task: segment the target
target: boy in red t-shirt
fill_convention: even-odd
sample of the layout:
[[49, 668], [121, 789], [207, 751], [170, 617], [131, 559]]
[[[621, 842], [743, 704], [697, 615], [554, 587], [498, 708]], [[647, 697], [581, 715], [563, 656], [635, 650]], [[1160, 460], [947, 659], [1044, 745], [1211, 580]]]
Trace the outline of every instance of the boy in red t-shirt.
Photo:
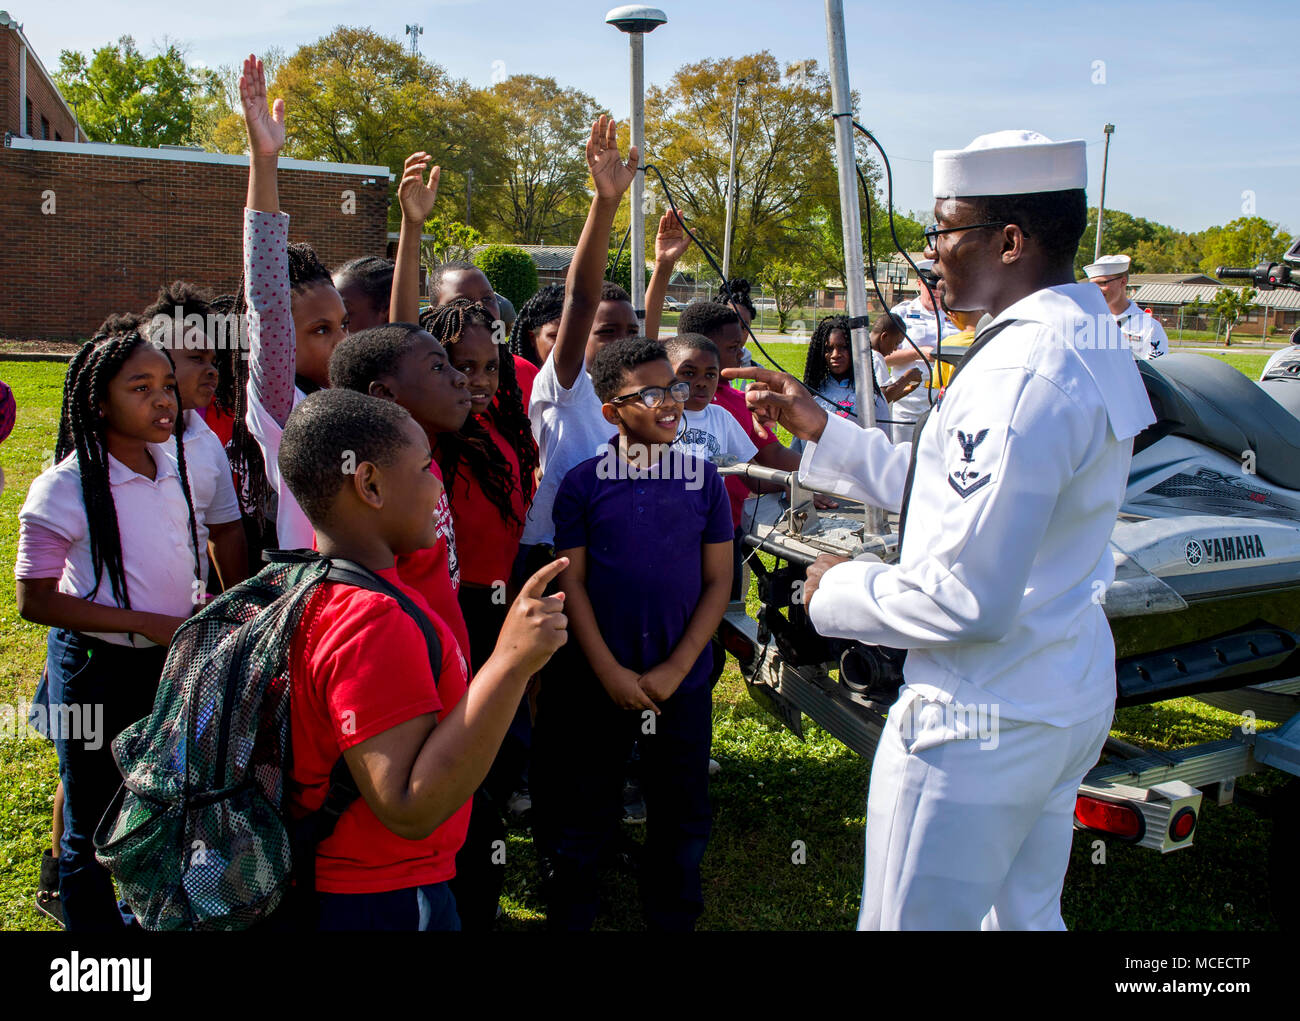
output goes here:
[[334, 763], [341, 753], [362, 795], [342, 815], [334, 832], [317, 847], [316, 880], [320, 929], [457, 929], [460, 925], [448, 884], [468, 820], [470, 797], [486, 775], [528, 681], [567, 637], [562, 596], [543, 598], [544, 586], [568, 564], [560, 560], [532, 576], [512, 607], [494, 652], [467, 689], [468, 668], [450, 629], [398, 575], [395, 559], [433, 544], [442, 482], [428, 470], [432, 457], [425, 431], [399, 405], [340, 388], [313, 393], [293, 410], [285, 427], [277, 461], [286, 483], [313, 526], [321, 554], [359, 562], [402, 590], [433, 622], [443, 642], [436, 677], [421, 630], [392, 597], [327, 581], [312, 595], [294, 640], [291, 673], [291, 734], [294, 753], [289, 785], [292, 810], [306, 815], [323, 803]]

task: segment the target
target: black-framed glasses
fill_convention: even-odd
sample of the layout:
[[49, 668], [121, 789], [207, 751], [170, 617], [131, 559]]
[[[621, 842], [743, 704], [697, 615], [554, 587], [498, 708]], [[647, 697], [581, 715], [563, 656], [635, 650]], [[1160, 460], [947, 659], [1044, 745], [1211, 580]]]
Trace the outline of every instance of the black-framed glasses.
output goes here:
[[[1013, 221], [991, 221], [982, 223], [945, 228], [941, 228], [935, 223], [926, 228], [923, 235], [928, 247], [933, 248], [938, 236], [963, 231], [986, 228], [1004, 227]], [[1022, 234], [1024, 238], [1029, 239], [1029, 234]]]
[[654, 409], [663, 404], [666, 396], [671, 396], [676, 403], [683, 404], [691, 397], [691, 384], [686, 381], [676, 381], [667, 388], [654, 386], [646, 387], [636, 392], [616, 397], [610, 399], [609, 404], [619, 405], [638, 398], [647, 408]]

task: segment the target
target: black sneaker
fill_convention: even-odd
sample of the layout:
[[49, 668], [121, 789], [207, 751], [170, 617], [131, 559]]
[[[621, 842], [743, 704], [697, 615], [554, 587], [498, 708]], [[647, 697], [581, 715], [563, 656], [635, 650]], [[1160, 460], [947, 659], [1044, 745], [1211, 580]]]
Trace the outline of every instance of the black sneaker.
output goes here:
[[53, 857], [48, 848], [43, 851], [40, 872], [40, 880], [35, 903], [36, 909], [52, 920], [62, 928], [66, 928], [61, 901], [59, 897], [59, 888], [58, 859]]

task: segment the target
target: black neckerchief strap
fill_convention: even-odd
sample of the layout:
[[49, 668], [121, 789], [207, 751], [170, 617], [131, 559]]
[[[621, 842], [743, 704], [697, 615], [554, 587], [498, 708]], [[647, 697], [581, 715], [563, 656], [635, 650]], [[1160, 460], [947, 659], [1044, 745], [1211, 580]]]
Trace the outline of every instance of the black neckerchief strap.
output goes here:
[[[931, 414], [938, 406], [938, 402], [916, 419], [913, 433], [912, 445], [899, 518], [899, 550], [900, 556], [917, 461], [917, 454], [921, 433]], [[976, 354], [1003, 330], [1018, 321], [1013, 319], [993, 324], [978, 335], [954, 370], [941, 394], [940, 400], [954, 384], [961, 372], [971, 361]]]

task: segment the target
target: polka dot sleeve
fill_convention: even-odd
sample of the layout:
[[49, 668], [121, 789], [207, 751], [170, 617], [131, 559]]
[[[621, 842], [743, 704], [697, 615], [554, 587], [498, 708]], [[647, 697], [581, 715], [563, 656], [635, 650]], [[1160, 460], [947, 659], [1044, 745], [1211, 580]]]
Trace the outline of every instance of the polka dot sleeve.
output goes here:
[[287, 214], [254, 210], [245, 208], [243, 242], [248, 334], [250, 349], [249, 384], [261, 404], [280, 426], [284, 425], [293, 406], [295, 361], [295, 334], [292, 316], [287, 253], [289, 218]]

